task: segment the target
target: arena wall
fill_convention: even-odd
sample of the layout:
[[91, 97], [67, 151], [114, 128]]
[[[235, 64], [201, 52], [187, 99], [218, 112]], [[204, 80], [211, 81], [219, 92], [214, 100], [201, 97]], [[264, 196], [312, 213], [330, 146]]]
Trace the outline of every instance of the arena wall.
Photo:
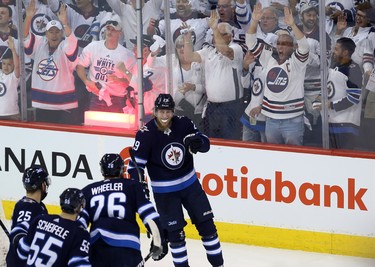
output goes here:
[[[195, 155], [195, 164], [203, 187], [209, 196], [213, 209], [221, 241], [271, 247], [375, 258], [375, 179], [374, 174], [375, 156], [371, 154], [314, 149], [276, 146], [212, 140], [212, 147], [208, 153]], [[34, 163], [45, 165], [53, 180], [46, 201], [50, 213], [58, 213], [58, 196], [67, 187], [81, 188], [94, 181], [102, 179], [98, 163], [104, 153], [122, 153], [125, 148], [132, 145], [135, 131], [126, 133], [115, 130], [105, 132], [84, 130], [79, 128], [50, 127], [32, 124], [1, 124], [0, 157], [0, 195], [2, 215], [8, 227], [15, 202], [24, 195], [21, 179], [23, 169]], [[189, 238], [199, 238], [194, 228], [189, 222], [186, 232]]]

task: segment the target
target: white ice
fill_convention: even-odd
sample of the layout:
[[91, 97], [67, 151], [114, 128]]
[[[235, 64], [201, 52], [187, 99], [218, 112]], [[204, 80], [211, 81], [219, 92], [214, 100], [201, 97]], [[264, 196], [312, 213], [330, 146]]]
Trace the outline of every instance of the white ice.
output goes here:
[[[362, 258], [309, 252], [260, 247], [226, 243], [222, 243], [222, 248], [225, 262], [224, 267], [375, 267], [375, 259]], [[206, 258], [204, 249], [201, 241], [197, 240], [187, 239], [187, 245], [190, 267], [211, 267]], [[154, 261], [150, 259], [146, 262], [145, 267], [173, 267], [170, 251], [167, 256], [160, 261]], [[151, 240], [142, 234], [142, 252], [145, 257], [148, 252]]]

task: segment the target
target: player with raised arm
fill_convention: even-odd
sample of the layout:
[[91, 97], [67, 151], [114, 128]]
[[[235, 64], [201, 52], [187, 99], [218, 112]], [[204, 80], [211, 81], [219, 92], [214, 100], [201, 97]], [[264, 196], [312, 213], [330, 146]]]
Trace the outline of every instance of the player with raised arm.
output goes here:
[[47, 196], [48, 188], [50, 184], [50, 178], [46, 170], [39, 166], [33, 166], [28, 168], [24, 171], [22, 179], [23, 185], [26, 191], [26, 195], [17, 202], [14, 208], [12, 216], [12, 223], [10, 235], [10, 244], [6, 259], [7, 266], [13, 267], [14, 266], [22, 266], [22, 262], [17, 255], [16, 251], [19, 240], [26, 235], [31, 222], [33, 219], [42, 214], [48, 214], [47, 210], [42, 200]]
[[100, 161], [101, 170], [104, 180], [92, 183], [84, 188], [83, 191], [88, 204], [81, 214], [80, 221], [86, 225], [91, 222], [90, 232], [92, 244], [90, 254], [90, 260], [93, 266], [130, 267], [141, 267], [144, 263], [141, 253], [140, 234], [139, 226], [136, 220], [136, 214], [138, 213], [143, 223], [154, 238], [151, 249], [151, 257], [158, 257], [162, 251], [162, 238], [160, 228], [159, 215], [152, 204], [146, 197], [141, 184], [138, 180], [124, 179], [123, 176], [124, 162], [120, 155], [111, 153], [113, 154], [105, 154]]
[[79, 213], [85, 206], [85, 201], [84, 196], [81, 190], [74, 188], [68, 188], [61, 193], [60, 198], [60, 206], [62, 211], [60, 215], [43, 215], [36, 218], [31, 225], [26, 237], [21, 238], [17, 250], [19, 257], [23, 260], [24, 264], [18, 266], [28, 266], [65, 267], [91, 267], [88, 256], [89, 252], [89, 233], [81, 224], [77, 219]]
[[[210, 140], [198, 130], [190, 119], [184, 116], [174, 116], [175, 102], [170, 94], [160, 94], [155, 101], [154, 119], [151, 120], [137, 132], [133, 148], [135, 161], [143, 176], [146, 167], [151, 181], [151, 185], [158, 212], [160, 213], [161, 223], [168, 236], [169, 245], [175, 267], [189, 267], [184, 228], [187, 224], [184, 218], [183, 208], [186, 209], [202, 240], [205, 248], [208, 260], [213, 267], [223, 266], [223, 259], [221, 247], [213, 217], [212, 209], [208, 199], [199, 181], [194, 167], [193, 154], [199, 152], [206, 153], [210, 147]], [[134, 160], [129, 163], [128, 172], [132, 178], [138, 179], [137, 169]]]

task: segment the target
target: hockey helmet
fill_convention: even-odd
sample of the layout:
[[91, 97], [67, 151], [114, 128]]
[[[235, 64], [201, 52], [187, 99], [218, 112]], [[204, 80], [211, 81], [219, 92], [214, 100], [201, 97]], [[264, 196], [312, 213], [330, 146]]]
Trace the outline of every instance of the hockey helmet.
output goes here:
[[172, 96], [169, 94], [159, 94], [155, 101], [155, 111], [159, 109], [166, 109], [173, 110], [174, 112], [175, 104], [175, 103]]
[[51, 184], [51, 180], [46, 170], [39, 166], [33, 166], [28, 168], [24, 171], [24, 173], [22, 179], [24, 188], [28, 191], [36, 191], [37, 189], [41, 189], [41, 187], [44, 181], [46, 183], [47, 187]]
[[60, 204], [62, 211], [71, 214], [79, 213], [81, 209], [85, 207], [85, 203], [86, 203], [83, 192], [80, 190], [76, 188], [66, 188], [60, 196]]
[[122, 158], [119, 154], [111, 153], [107, 154], [105, 154], [100, 161], [101, 172], [104, 177], [121, 177], [123, 173], [124, 167], [124, 162]]

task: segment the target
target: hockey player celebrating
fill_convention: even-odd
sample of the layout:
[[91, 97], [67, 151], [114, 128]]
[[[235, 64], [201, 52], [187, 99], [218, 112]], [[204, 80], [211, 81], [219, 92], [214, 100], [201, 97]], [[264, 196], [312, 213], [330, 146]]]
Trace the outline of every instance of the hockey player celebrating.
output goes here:
[[37, 266], [60, 267], [66, 266], [73, 267], [91, 267], [88, 256], [89, 252], [89, 234], [85, 228], [76, 220], [79, 213], [85, 205], [85, 200], [81, 190], [73, 188], [67, 188], [60, 196], [60, 206], [62, 210], [60, 215], [43, 215], [36, 218], [31, 225], [29, 230], [27, 236], [21, 239], [18, 246], [17, 251], [24, 264], [18, 266]]
[[160, 94], [155, 102], [154, 118], [137, 132], [133, 149], [136, 162], [130, 161], [128, 171], [132, 178], [138, 177], [137, 168], [143, 176], [146, 166], [150, 178], [153, 194], [163, 227], [166, 231], [173, 260], [175, 267], [189, 267], [184, 229], [187, 223], [184, 218], [183, 207], [186, 209], [202, 240], [206, 251], [208, 260], [212, 266], [223, 266], [223, 259], [221, 247], [213, 219], [213, 213], [208, 199], [201, 186], [194, 168], [193, 155], [198, 152], [207, 152], [210, 147], [209, 139], [198, 130], [189, 118], [182, 116], [174, 116], [175, 102], [170, 94]]
[[86, 225], [91, 222], [90, 232], [92, 244], [90, 252], [90, 260], [93, 266], [130, 267], [142, 267], [144, 262], [141, 255], [140, 230], [136, 218], [136, 213], [138, 213], [144, 224], [153, 237], [153, 242], [151, 248], [151, 257], [159, 257], [162, 252], [162, 238], [160, 228], [159, 216], [152, 204], [145, 196], [141, 183], [137, 180], [123, 179], [124, 162], [120, 155], [116, 154], [105, 154], [100, 161], [101, 170], [104, 180], [90, 184], [83, 189], [86, 200], [88, 204], [82, 213], [80, 220]]
[[22, 179], [23, 185], [26, 190], [26, 195], [16, 203], [12, 216], [12, 223], [10, 235], [10, 245], [6, 260], [7, 266], [23, 266], [22, 262], [17, 255], [16, 250], [19, 240], [26, 235], [31, 221], [41, 214], [48, 214], [47, 210], [42, 200], [47, 196], [48, 188], [50, 184], [50, 178], [46, 170], [38, 166], [33, 166], [28, 168], [24, 171]]

